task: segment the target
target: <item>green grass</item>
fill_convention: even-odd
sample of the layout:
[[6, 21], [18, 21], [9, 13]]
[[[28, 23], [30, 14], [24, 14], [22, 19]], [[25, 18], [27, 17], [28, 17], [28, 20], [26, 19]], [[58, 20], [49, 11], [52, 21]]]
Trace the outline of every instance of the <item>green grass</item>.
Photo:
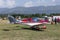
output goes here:
[[[60, 24], [54, 25], [46, 25], [47, 27], [48, 28], [43, 31], [30, 30], [27, 30], [21, 28], [24, 27], [25, 28], [26, 26], [26, 28], [30, 26], [27, 26], [19, 24], [0, 24], [0, 40], [60, 40]], [[6, 31], [7, 28], [8, 31]]]

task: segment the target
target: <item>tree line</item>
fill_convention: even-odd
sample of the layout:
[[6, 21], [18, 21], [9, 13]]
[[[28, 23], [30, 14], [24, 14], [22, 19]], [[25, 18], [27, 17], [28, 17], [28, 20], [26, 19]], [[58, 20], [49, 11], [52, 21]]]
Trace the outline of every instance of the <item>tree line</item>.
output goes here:
[[9, 15], [13, 16], [14, 17], [19, 16], [23, 18], [35, 17], [39, 17], [48, 16], [55, 16], [59, 15], [60, 17], [60, 13], [53, 13], [49, 14], [43, 13], [41, 14], [37, 13], [35, 14], [0, 14], [0, 17], [3, 18], [8, 16]]

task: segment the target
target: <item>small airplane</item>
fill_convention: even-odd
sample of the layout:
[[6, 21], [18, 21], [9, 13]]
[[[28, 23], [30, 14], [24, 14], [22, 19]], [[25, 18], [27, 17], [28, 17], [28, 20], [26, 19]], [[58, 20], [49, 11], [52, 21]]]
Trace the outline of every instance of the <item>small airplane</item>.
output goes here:
[[[46, 29], [46, 26], [44, 24], [45, 23], [35, 22], [24, 22], [21, 20], [17, 21], [13, 16], [8, 16], [8, 18], [11, 24], [12, 23], [17, 24], [21, 24], [30, 26], [31, 29], [35, 29], [38, 30], [42, 29]], [[42, 28], [39, 27], [40, 25], [44, 25], [45, 26], [40, 27]]]

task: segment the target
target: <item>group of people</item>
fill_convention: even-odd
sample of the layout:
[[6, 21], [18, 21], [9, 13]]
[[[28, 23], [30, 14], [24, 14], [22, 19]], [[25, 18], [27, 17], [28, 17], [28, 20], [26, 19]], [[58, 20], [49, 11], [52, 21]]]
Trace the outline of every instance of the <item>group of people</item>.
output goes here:
[[52, 24], [57, 24], [59, 21], [59, 19], [55, 18], [54, 21], [52, 17], [51, 25]]

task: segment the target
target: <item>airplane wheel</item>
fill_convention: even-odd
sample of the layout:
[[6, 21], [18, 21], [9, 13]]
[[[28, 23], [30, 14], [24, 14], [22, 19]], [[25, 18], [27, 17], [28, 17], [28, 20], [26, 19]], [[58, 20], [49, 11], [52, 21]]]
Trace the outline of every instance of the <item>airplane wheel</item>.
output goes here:
[[40, 28], [38, 27], [35, 29], [40, 30]]
[[33, 27], [29, 27], [32, 29], [34, 29], [34, 26], [31, 26]]
[[40, 28], [36, 26], [32, 26], [31, 29], [40, 30]]
[[40, 30], [40, 28], [35, 28], [38, 30]]

